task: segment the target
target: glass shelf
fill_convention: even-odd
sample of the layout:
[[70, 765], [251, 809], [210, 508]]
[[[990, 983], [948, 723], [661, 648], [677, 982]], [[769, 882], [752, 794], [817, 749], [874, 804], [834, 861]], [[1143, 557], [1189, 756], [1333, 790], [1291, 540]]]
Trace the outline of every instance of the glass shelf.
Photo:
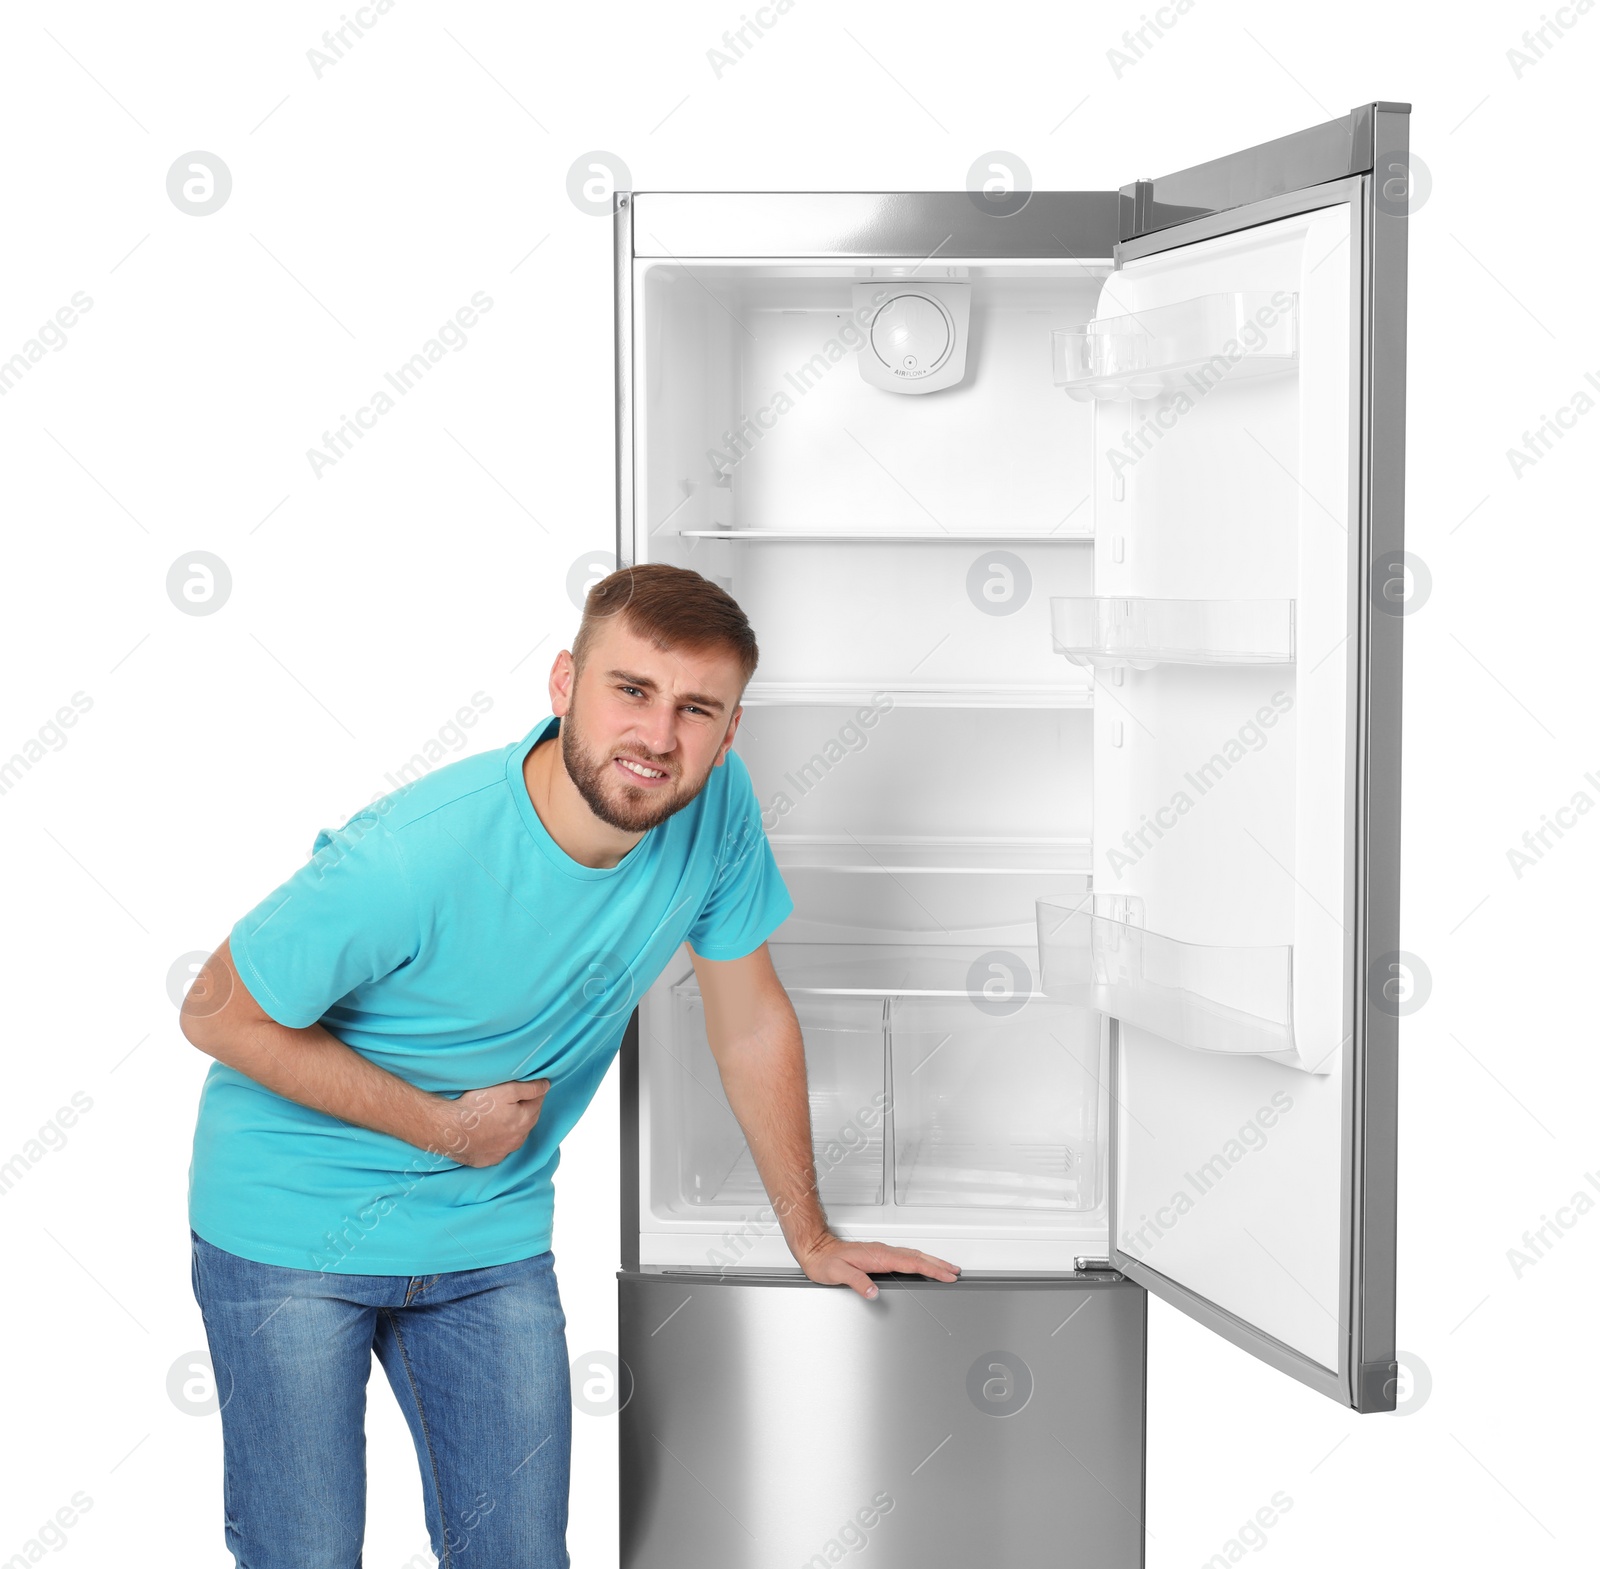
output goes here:
[[1198, 600], [1103, 597], [1051, 598], [1054, 649], [1076, 665], [1149, 669], [1161, 664], [1212, 665], [1276, 665], [1294, 663], [1294, 600], [1284, 599], [1252, 600]]
[[978, 684], [905, 682], [887, 679], [876, 682], [823, 683], [753, 682], [746, 688], [742, 701], [745, 706], [801, 705], [818, 706], [859, 706], [888, 695], [897, 707], [1058, 709], [1092, 707], [1092, 689], [1086, 685], [1055, 683]]
[[961, 530], [873, 531], [713, 528], [680, 530], [680, 538], [739, 542], [804, 543], [895, 543], [902, 542], [1032, 544], [1093, 542], [1093, 533], [1084, 531], [1002, 530], [985, 531]]
[[1088, 872], [1090, 850], [1087, 838], [1039, 839], [975, 839], [920, 837], [837, 837], [770, 834], [768, 840], [780, 869], [848, 874], [1026, 875]]
[[1318, 1074], [1332, 1071], [1332, 1061], [1307, 1062], [1294, 1040], [1292, 1005], [1292, 945], [1250, 947], [1201, 945], [1171, 939], [1096, 910], [1092, 898], [1074, 902], [1038, 901], [1041, 986], [1048, 997], [1110, 1016], [1186, 1048], [1235, 1056], [1256, 1056]]
[[1041, 898], [1068, 900], [1089, 891], [1087, 840], [1033, 845], [951, 841], [821, 840], [792, 845], [779, 837], [769, 842], [796, 907], [775, 935], [777, 941], [801, 951], [814, 945], [933, 943], [970, 952], [1032, 950], [1036, 936], [1036, 901]]
[[913, 996], [964, 999], [979, 1023], [989, 1007], [1021, 1006], [1021, 999], [1042, 999], [1037, 952], [1030, 944], [988, 947], [976, 944], [882, 943], [804, 943], [773, 941], [770, 950], [779, 977], [788, 992], [832, 996]]
[[1296, 295], [1282, 291], [1211, 294], [1141, 312], [1091, 321], [1084, 329], [1056, 329], [1051, 333], [1054, 379], [1074, 401], [1124, 401], [1181, 392], [1200, 398], [1221, 382], [1283, 374], [1294, 369], [1297, 361]]

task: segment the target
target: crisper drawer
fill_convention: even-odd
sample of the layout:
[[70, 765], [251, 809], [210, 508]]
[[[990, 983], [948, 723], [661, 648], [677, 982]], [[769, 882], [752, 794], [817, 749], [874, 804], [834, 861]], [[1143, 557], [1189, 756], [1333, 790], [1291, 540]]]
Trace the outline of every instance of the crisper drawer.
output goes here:
[[[1007, 1211], [1015, 1218], [1090, 1213], [1103, 1203], [1107, 1109], [1103, 1103], [1102, 1025], [1098, 1014], [1036, 995], [987, 996], [808, 991], [792, 982], [806, 967], [784, 964], [803, 1037], [818, 1192], [825, 1209], [878, 1210], [908, 1220], [940, 1210]], [[676, 1126], [662, 1130], [676, 1152], [677, 1204], [683, 1213], [759, 1209], [768, 1202], [759, 1173], [728, 1101], [707, 1039], [703, 1001], [692, 975], [673, 987], [676, 1040], [665, 1064], [675, 1078]], [[929, 950], [911, 950], [900, 966], [917, 979], [952, 968], [965, 988], [971, 966]], [[813, 962], [814, 978], [842, 985], [854, 964], [863, 968], [862, 984], [889, 962], [857, 958]]]
[[[824, 1206], [877, 1206], [885, 1202], [886, 1004], [882, 997], [795, 994], [792, 998], [804, 1040], [818, 1193]], [[768, 1199], [744, 1135], [727, 1101], [706, 1033], [703, 1000], [692, 977], [674, 988], [680, 1122], [677, 1145], [681, 1201], [690, 1206], [761, 1207]]]
[[984, 1012], [982, 996], [960, 998], [895, 997], [890, 1005], [894, 1196], [897, 1205], [1088, 1211], [1101, 1202], [1100, 1018], [1084, 1009], [1034, 998], [998, 1004], [1006, 1012]]
[[626, 1399], [620, 1414], [622, 1569], [720, 1569], [869, 1563], [876, 1569], [1008, 1569], [1067, 1563], [1131, 1569], [1142, 1563], [1146, 1293], [1118, 1277], [1034, 1281], [965, 1279], [954, 1284], [882, 1277], [877, 1300], [793, 1278], [740, 1278], [685, 1273], [620, 1276], [620, 1344]]

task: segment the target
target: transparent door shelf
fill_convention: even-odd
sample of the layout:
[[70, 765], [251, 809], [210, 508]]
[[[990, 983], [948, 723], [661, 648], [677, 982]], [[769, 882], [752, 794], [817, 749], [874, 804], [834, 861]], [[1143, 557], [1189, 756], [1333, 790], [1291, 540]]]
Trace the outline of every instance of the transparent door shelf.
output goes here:
[[1288, 293], [1240, 292], [1211, 294], [1133, 314], [1092, 320], [1084, 329], [1057, 329], [1052, 332], [1054, 379], [1072, 399], [1125, 401], [1180, 392], [1201, 397], [1221, 382], [1281, 374], [1294, 369], [1297, 361], [1296, 296]]
[[738, 542], [799, 543], [880, 543], [922, 542], [976, 544], [1005, 543], [1040, 544], [1093, 542], [1094, 534], [1080, 530], [916, 530], [825, 530], [712, 528], [680, 530], [682, 538]]
[[1331, 1072], [1331, 1061], [1308, 1062], [1295, 1043], [1292, 1010], [1292, 946], [1210, 946], [1179, 941], [1094, 911], [1092, 900], [1064, 904], [1041, 899], [1038, 909], [1042, 988], [1050, 998], [1097, 1011], [1191, 1049], [1233, 1055], [1257, 1056], [1315, 1073]]
[[1051, 599], [1053, 647], [1073, 663], [1086, 666], [1149, 669], [1161, 664], [1210, 665], [1273, 665], [1294, 663], [1294, 601], [1289, 599], [1241, 600], [1199, 600], [1102, 597], [1057, 597]]
[[1004, 685], [967, 683], [920, 683], [888, 678], [875, 682], [823, 683], [751, 682], [742, 700], [746, 706], [793, 705], [824, 706], [864, 706], [885, 695], [900, 707], [985, 708], [1079, 708], [1091, 706], [1092, 692], [1088, 685], [1064, 683], [1017, 683]]

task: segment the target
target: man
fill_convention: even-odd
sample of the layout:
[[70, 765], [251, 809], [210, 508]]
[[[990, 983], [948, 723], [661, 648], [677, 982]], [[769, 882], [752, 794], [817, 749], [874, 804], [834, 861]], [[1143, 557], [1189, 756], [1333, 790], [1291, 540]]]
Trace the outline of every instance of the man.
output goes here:
[[702, 992], [711, 1047], [791, 1251], [810, 1280], [876, 1295], [869, 1270], [956, 1279], [956, 1267], [917, 1251], [834, 1237], [817, 1201], [800, 1031], [765, 944], [791, 910], [743, 763], [731, 752], [758, 648], [735, 600], [695, 572], [657, 563], [617, 572], [592, 588], [573, 648], [558, 655], [548, 684], [552, 713], [519, 742], [442, 767], [318, 836], [312, 859], [238, 922], [191, 989], [181, 1016], [185, 1037], [214, 1058], [201, 1098], [189, 1187], [193, 1274], [222, 1405], [226, 1542], [247, 1569], [350, 1569], [359, 1562], [365, 1513], [364, 1394], [374, 1351], [404, 1411], [418, 1450], [433, 1552], [451, 1569], [564, 1569], [570, 1441], [570, 1377], [551, 1249], [552, 1182], [561, 1140], [588, 1104], [615, 1054], [633, 1002], [687, 941]]

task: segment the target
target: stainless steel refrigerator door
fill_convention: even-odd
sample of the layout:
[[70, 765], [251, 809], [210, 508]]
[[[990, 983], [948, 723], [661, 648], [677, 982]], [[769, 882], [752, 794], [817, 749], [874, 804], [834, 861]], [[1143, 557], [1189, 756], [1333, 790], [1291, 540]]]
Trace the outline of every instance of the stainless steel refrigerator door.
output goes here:
[[[1338, 502], [1347, 522], [1341, 578], [1348, 597], [1347, 637], [1321, 657], [1346, 663], [1345, 744], [1348, 770], [1341, 819], [1326, 818], [1329, 843], [1343, 854], [1343, 888], [1324, 910], [1341, 931], [1343, 980], [1316, 1022], [1338, 1045], [1336, 1097], [1314, 1151], [1304, 1155], [1295, 1181], [1261, 1184], [1227, 1172], [1246, 1168], [1203, 1121], [1231, 1096], [1240, 1129], [1274, 1083], [1296, 1099], [1293, 1069], [1243, 1082], [1238, 1065], [1191, 1051], [1162, 1057], [1140, 1032], [1121, 1028], [1114, 1058], [1114, 1261], [1130, 1277], [1259, 1358], [1359, 1412], [1395, 1408], [1395, 1204], [1398, 1022], [1406, 956], [1399, 954], [1401, 601], [1393, 591], [1404, 580], [1403, 499], [1409, 105], [1372, 104], [1328, 125], [1172, 176], [1127, 187], [1115, 285], [1153, 262], [1171, 276], [1186, 256], [1244, 244], [1249, 232], [1302, 215], [1344, 209], [1349, 219], [1348, 378], [1348, 463]], [[1312, 1292], [1292, 1256], [1308, 1228], [1306, 1193], [1315, 1188], [1315, 1259], [1320, 1278]], [[1287, 1301], [1319, 1324], [1315, 1356], [1270, 1326], [1291, 1321]], [[1289, 1116], [1269, 1134], [1278, 1142], [1304, 1140], [1307, 1128]]]
[[868, 1550], [876, 1569], [926, 1569], [983, 1564], [995, 1569], [1071, 1562], [1130, 1569], [1143, 1563], [1146, 1295], [1112, 1276], [1044, 1281], [881, 1279], [877, 1301], [792, 1278], [622, 1273], [620, 1280], [620, 1349], [625, 1368], [620, 1426], [623, 1569], [746, 1569], [755, 1565], [829, 1565]]

